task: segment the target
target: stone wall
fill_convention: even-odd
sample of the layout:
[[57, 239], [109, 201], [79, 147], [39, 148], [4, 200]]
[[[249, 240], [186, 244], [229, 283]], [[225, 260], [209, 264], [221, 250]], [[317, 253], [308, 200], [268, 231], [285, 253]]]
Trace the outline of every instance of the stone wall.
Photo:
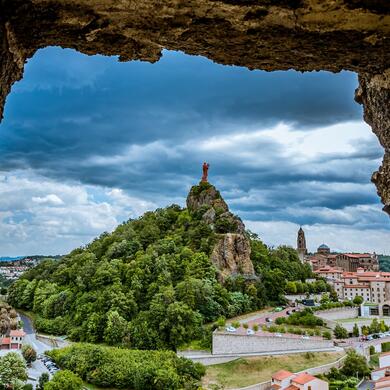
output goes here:
[[212, 351], [213, 355], [246, 354], [268, 353], [282, 351], [282, 352], [291, 351], [303, 351], [325, 350], [334, 348], [333, 342], [328, 340], [324, 340], [317, 338], [302, 339], [298, 337], [294, 338], [290, 337], [262, 336], [253, 336], [230, 334], [215, 332], [213, 335], [213, 340]]

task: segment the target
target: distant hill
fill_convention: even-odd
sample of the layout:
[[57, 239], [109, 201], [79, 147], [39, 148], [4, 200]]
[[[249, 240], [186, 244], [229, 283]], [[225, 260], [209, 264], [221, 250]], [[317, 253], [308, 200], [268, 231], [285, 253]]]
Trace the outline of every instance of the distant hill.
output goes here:
[[0, 262], [8, 262], [20, 260], [24, 258], [26, 256], [19, 256], [17, 257], [0, 257]]
[[380, 270], [386, 272], [390, 272], [390, 256], [388, 255], [378, 255], [379, 262], [380, 268]]
[[27, 259], [36, 260], [40, 261], [46, 259], [59, 259], [63, 256], [59, 255], [53, 255], [55, 256], [49, 255], [30, 255], [26, 256], [17, 256], [13, 257], [5, 256], [0, 256], [0, 262], [10, 262], [22, 260]]

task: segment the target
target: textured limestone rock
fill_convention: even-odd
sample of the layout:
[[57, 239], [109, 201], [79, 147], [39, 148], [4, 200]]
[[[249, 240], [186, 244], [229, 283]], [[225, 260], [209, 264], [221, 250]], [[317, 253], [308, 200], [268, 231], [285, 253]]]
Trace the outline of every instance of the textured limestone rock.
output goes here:
[[361, 75], [359, 79], [360, 85], [355, 94], [355, 99], [364, 105], [364, 119], [372, 128], [373, 132], [377, 135], [379, 140], [385, 151], [384, 159], [381, 166], [378, 171], [373, 174], [372, 181], [377, 185], [378, 193], [384, 205], [384, 210], [390, 214], [390, 68], [381, 75]]
[[254, 269], [250, 257], [251, 252], [250, 243], [245, 232], [245, 227], [241, 219], [230, 212], [227, 205], [216, 188], [208, 183], [200, 182], [198, 186], [193, 186], [190, 191], [187, 197], [187, 207], [190, 212], [202, 218], [205, 222], [209, 224], [217, 235], [218, 240], [212, 252], [210, 259], [219, 271], [220, 280], [224, 280], [228, 276], [234, 276], [238, 274], [242, 274], [253, 277], [254, 275]]
[[251, 250], [249, 240], [242, 234], [227, 233], [219, 240], [214, 249], [211, 256], [211, 260], [216, 267], [220, 270], [220, 275], [223, 280], [226, 276], [242, 274], [245, 275], [254, 275], [254, 269], [250, 257]]
[[200, 182], [198, 186], [193, 186], [190, 191], [187, 197], [186, 204], [189, 211], [193, 212], [200, 209], [202, 207], [213, 208], [214, 212], [219, 211], [219, 213], [228, 211], [228, 206], [222, 198], [218, 190], [213, 186], [208, 183]]
[[0, 118], [2, 114], [5, 99], [13, 83], [22, 77], [24, 62], [40, 48], [53, 45], [72, 48], [87, 54], [118, 55], [121, 61], [138, 59], [153, 62], [158, 61], [164, 48], [207, 57], [219, 63], [245, 66], [251, 69], [262, 69], [268, 71], [294, 69], [302, 71], [325, 70], [336, 72], [344, 69], [357, 72], [360, 76], [359, 100], [364, 104], [365, 116], [387, 151], [382, 167], [373, 177], [380, 195], [388, 210], [390, 172], [388, 162], [389, 126], [389, 93], [387, 72], [390, 67], [390, 0], [137, 0], [0, 0]]

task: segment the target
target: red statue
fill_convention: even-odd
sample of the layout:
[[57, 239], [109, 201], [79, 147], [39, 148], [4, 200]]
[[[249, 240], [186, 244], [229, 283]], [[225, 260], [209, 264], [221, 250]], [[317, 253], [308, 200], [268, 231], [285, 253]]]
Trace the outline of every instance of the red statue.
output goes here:
[[204, 162], [203, 165], [203, 173], [202, 180], [200, 181], [204, 182], [208, 182], [208, 170], [210, 165], [208, 163]]

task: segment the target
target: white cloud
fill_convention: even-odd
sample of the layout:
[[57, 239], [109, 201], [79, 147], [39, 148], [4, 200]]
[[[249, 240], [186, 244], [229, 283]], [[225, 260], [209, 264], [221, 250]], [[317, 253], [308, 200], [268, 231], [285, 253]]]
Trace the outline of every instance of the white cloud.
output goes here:
[[148, 209], [153, 209], [157, 207], [154, 203], [126, 195], [124, 191], [117, 189], [107, 190], [103, 188], [73, 184], [61, 183], [35, 175], [31, 172], [16, 172], [13, 174], [0, 176], [0, 255], [47, 254], [66, 253], [78, 246], [85, 244], [105, 231], [112, 231], [117, 225], [130, 217], [137, 217]]
[[54, 194], [48, 194], [47, 196], [41, 197], [32, 197], [32, 201], [39, 204], [45, 204], [49, 205], [58, 206], [65, 204], [64, 203], [60, 197]]

